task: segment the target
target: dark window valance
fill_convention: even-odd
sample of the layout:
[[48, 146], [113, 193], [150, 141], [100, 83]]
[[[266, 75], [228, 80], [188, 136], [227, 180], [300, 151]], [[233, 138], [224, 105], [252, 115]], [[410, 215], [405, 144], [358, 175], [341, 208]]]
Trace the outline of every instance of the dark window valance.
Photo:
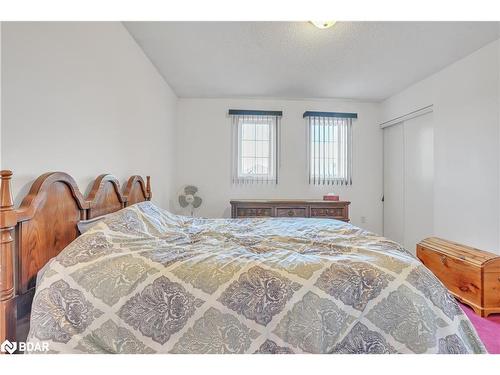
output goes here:
[[357, 113], [351, 113], [331, 112], [325, 112], [306, 111], [303, 115], [304, 119], [306, 117], [328, 117], [347, 118], [358, 118]]
[[229, 111], [229, 115], [243, 115], [264, 116], [277, 116], [281, 117], [283, 113], [282, 111], [276, 111], [256, 110], [246, 110], [234, 109], [230, 109]]

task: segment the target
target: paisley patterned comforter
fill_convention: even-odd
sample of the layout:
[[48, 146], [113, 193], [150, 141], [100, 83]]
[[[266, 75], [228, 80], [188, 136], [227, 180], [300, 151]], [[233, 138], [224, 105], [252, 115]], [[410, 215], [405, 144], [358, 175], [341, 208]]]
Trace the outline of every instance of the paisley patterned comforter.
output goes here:
[[49, 263], [40, 274], [32, 311], [29, 341], [33, 343], [49, 343], [50, 352], [79, 353], [399, 353], [484, 353], [485, 349], [467, 318], [438, 280], [412, 255], [395, 243], [346, 223], [330, 220], [302, 219], [195, 219], [176, 216], [146, 201], [115, 213], [78, 238]]

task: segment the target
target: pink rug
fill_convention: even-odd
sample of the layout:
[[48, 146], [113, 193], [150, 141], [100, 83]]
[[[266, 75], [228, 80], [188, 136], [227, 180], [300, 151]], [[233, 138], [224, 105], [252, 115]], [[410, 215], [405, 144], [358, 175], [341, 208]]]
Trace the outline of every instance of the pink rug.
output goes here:
[[463, 304], [459, 303], [462, 309], [467, 315], [474, 326], [479, 336], [483, 342], [487, 350], [491, 354], [500, 354], [500, 314], [492, 314], [487, 318], [482, 318], [478, 315], [475, 314], [473, 310], [469, 307]]

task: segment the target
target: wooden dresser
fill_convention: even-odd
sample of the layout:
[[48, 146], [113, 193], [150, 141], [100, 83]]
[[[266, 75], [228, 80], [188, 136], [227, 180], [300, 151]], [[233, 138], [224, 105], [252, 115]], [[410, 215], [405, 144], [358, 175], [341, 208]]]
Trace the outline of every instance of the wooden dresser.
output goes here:
[[349, 206], [350, 202], [344, 201], [303, 200], [231, 200], [231, 212], [232, 218], [265, 217], [294, 217], [317, 218], [327, 218], [341, 220], [349, 223]]
[[500, 313], [500, 256], [491, 253], [438, 238], [432, 237], [424, 240], [417, 244], [417, 256], [443, 283], [454, 296], [464, 303], [472, 307], [479, 316], [486, 317], [492, 313]]

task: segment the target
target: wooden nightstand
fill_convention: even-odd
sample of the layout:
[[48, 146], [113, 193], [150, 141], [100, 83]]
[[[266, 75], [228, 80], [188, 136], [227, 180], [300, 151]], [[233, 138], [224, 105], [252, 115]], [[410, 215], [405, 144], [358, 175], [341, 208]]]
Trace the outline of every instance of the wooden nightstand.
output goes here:
[[305, 200], [279, 200], [275, 199], [265, 200], [253, 200], [231, 200], [231, 214], [232, 218], [265, 217], [294, 217], [317, 218], [327, 218], [341, 220], [349, 223], [349, 208], [350, 202], [344, 201]]
[[473, 308], [477, 315], [485, 317], [492, 313], [500, 313], [500, 256], [474, 248], [438, 238], [432, 237], [424, 240], [417, 244], [417, 256], [443, 283], [456, 298]]

